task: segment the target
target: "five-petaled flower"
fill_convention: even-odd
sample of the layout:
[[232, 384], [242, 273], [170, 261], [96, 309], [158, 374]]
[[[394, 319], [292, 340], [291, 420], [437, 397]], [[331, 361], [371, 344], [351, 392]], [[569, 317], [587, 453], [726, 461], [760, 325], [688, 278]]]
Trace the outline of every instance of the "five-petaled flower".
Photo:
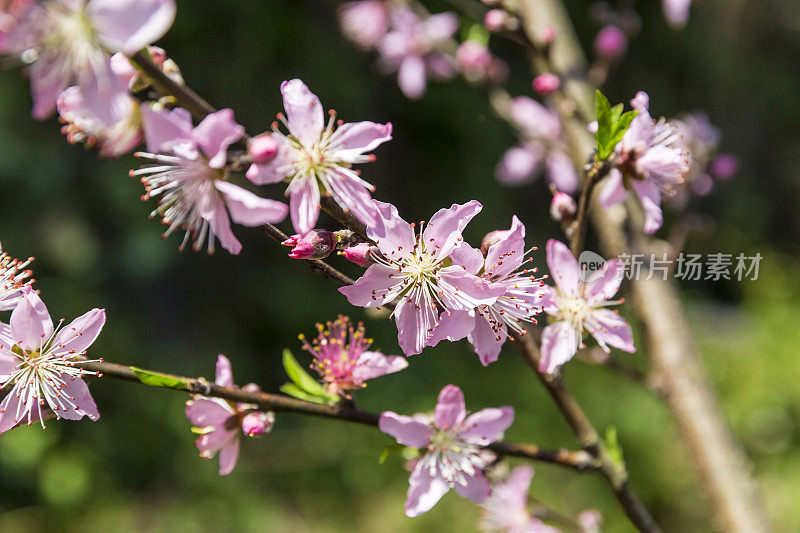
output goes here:
[[484, 447], [499, 439], [514, 420], [514, 411], [512, 407], [488, 408], [467, 416], [463, 393], [456, 385], [447, 385], [440, 392], [433, 416], [426, 414], [407, 416], [388, 411], [381, 414], [379, 421], [379, 429], [397, 440], [399, 444], [425, 450], [410, 476], [405, 511], [410, 518], [429, 511], [452, 487], [461, 495], [477, 503], [483, 502], [490, 496], [491, 488], [483, 470], [488, 463], [486, 454], [481, 453]]
[[179, 107], [170, 111], [155, 110], [143, 103], [144, 129], [148, 152], [136, 152], [136, 156], [144, 159], [151, 164], [130, 172], [132, 176], [140, 176], [146, 190], [143, 200], [160, 195], [158, 206], [150, 216], [160, 215], [167, 229], [163, 235], [164, 239], [177, 229], [186, 229], [181, 249], [191, 240], [195, 250], [201, 249], [207, 240], [207, 251], [213, 254], [216, 237], [224, 248], [233, 254], [239, 254], [242, 246], [231, 230], [231, 221], [250, 227], [279, 222], [285, 218], [287, 211], [286, 204], [269, 199], [262, 198], [228, 181], [228, 173], [225, 167], [228, 147], [244, 136], [244, 128], [235, 122], [231, 109], [224, 109], [209, 115], [197, 126], [193, 128], [189, 113]]
[[510, 329], [515, 335], [526, 334], [525, 323], [535, 322], [534, 316], [542, 311], [541, 300], [544, 283], [533, 275], [538, 269], [519, 270], [525, 262], [524, 226], [514, 215], [510, 230], [495, 232], [491, 237], [492, 244], [488, 247], [486, 257], [480, 251], [463, 242], [451, 255], [453, 264], [462, 266], [467, 272], [474, 274], [503, 289], [503, 294], [492, 304], [485, 304], [471, 310], [454, 311], [446, 310], [442, 312], [439, 322], [428, 344], [432, 347], [445, 338], [454, 341], [467, 337], [475, 349], [483, 366], [496, 361]]
[[364, 326], [360, 322], [354, 330], [349, 317], [339, 316], [336, 321], [328, 322], [324, 325], [317, 323], [318, 337], [309, 343], [301, 333], [300, 337], [305, 348], [315, 359], [311, 367], [319, 373], [329, 393], [347, 395], [347, 391], [364, 387], [367, 380], [400, 371], [408, 366], [408, 362], [402, 356], [388, 356], [379, 352], [367, 351], [373, 340], [366, 338]]
[[456, 204], [435, 213], [426, 227], [421, 222], [418, 234], [414, 226], [399, 217], [396, 207], [390, 204], [376, 201], [378, 223], [367, 227], [367, 236], [376, 243], [379, 253], [371, 253], [370, 257], [374, 262], [354, 284], [339, 289], [348, 299], [351, 304], [364, 307], [378, 307], [399, 298], [393, 313], [398, 330], [398, 342], [406, 356], [420, 353], [426, 345], [439, 319], [440, 309], [469, 311], [481, 305], [492, 305], [505, 291], [505, 287], [493, 284], [467, 271], [461, 266], [448, 264], [450, 254], [463, 239], [461, 234], [465, 226], [482, 208], [480, 203], [473, 200], [462, 205]]
[[11, 315], [10, 327], [3, 327], [0, 333], [0, 389], [12, 384], [14, 385], [0, 404], [0, 434], [23, 422], [32, 423], [39, 420], [43, 426], [49, 410], [58, 418], [74, 420], [87, 416], [93, 421], [99, 418], [98, 410], [82, 377], [87, 374], [96, 375], [94, 371], [85, 370], [80, 366], [84, 361], [78, 359], [97, 338], [106, 320], [104, 309], [94, 309], [77, 318], [62, 328], [63, 320], [56, 329], [45, 305], [33, 289], [27, 286], [22, 289], [22, 297]]
[[82, 86], [96, 84], [103, 88], [108, 82], [108, 50], [130, 55], [163, 36], [172, 24], [176, 11], [175, 0], [41, 0], [26, 2], [13, 2], [11, 13], [13, 19], [6, 30], [0, 27], [0, 55], [21, 55], [23, 61], [31, 64], [29, 70], [34, 105], [32, 114], [39, 119], [48, 118], [55, 108], [58, 95], [75, 81]]
[[662, 197], [674, 194], [675, 187], [683, 182], [690, 169], [690, 153], [680, 148], [680, 129], [674, 124], [662, 118], [657, 121], [652, 118], [648, 112], [649, 98], [646, 93], [640, 91], [630, 103], [638, 112], [615, 150], [614, 165], [599, 196], [600, 205], [607, 208], [625, 200], [629, 189], [633, 189], [641, 202], [645, 214], [644, 231], [650, 235], [660, 228], [663, 222], [663, 214], [660, 206]]
[[255, 162], [247, 172], [247, 177], [256, 184], [276, 183], [285, 180], [290, 181], [285, 193], [290, 197], [290, 214], [295, 231], [302, 236], [313, 228], [318, 219], [321, 194], [330, 194], [345, 211], [350, 211], [368, 226], [374, 222], [375, 215], [370, 194], [374, 187], [362, 179], [357, 172], [351, 169], [351, 165], [373, 161], [375, 156], [366, 154], [391, 138], [392, 125], [366, 121], [345, 124], [337, 122], [333, 110], [326, 125], [323, 109], [319, 99], [300, 79], [282, 82], [281, 89], [286, 116], [279, 114], [279, 118], [288, 130], [288, 136], [281, 133], [275, 124], [272, 139], [278, 142], [278, 152], [271, 160], [263, 164]]
[[482, 510], [482, 516], [479, 526], [482, 531], [501, 531], [507, 533], [558, 533], [558, 529], [548, 526], [536, 517], [532, 516], [528, 509], [529, 495], [529, 489], [534, 473], [534, 469], [527, 465], [520, 465], [513, 470], [503, 482], [493, 484], [491, 496], [481, 504]]
[[571, 359], [582, 345], [583, 332], [584, 328], [592, 335], [604, 351], [609, 352], [609, 345], [630, 353], [635, 352], [631, 328], [619, 314], [605, 307], [622, 303], [622, 300], [610, 301], [620, 287], [623, 276], [623, 264], [617, 259], [608, 260], [600, 270], [585, 278], [586, 274], [565, 244], [550, 238], [547, 244], [547, 262], [556, 287], [546, 286], [541, 303], [546, 313], [554, 320], [542, 332], [540, 370], [551, 374], [560, 366]]
[[[195, 442], [202, 458], [210, 459], [219, 451], [219, 475], [227, 475], [233, 470], [238, 459], [240, 444], [240, 431], [249, 436], [255, 436], [271, 432], [275, 418], [273, 411], [263, 412], [248, 404], [234, 403], [219, 398], [197, 396], [186, 402], [185, 415], [194, 426], [193, 431], [202, 435]], [[226, 387], [233, 387], [234, 383], [230, 360], [220, 353], [217, 358], [215, 384]], [[244, 388], [253, 391], [260, 390], [256, 385], [249, 385]]]

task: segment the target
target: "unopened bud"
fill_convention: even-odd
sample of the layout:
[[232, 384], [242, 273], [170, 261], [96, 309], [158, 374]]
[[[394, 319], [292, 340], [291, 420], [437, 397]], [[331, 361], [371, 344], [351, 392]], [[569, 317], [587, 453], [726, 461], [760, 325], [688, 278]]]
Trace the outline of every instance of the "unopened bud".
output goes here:
[[472, 40], [467, 40], [460, 44], [456, 53], [456, 60], [459, 68], [466, 78], [473, 81], [478, 81], [484, 78], [489, 67], [492, 61], [492, 56], [488, 49], [482, 44]]
[[265, 412], [257, 411], [245, 415], [242, 421], [242, 431], [247, 435], [251, 437], [259, 436], [267, 433], [271, 431], [273, 427], [275, 419], [275, 414], [272, 412]]
[[283, 245], [292, 247], [289, 257], [297, 259], [321, 259], [327, 257], [335, 250], [337, 242], [336, 236], [330, 231], [323, 229], [313, 229], [304, 236], [296, 234], [281, 243]]
[[548, 25], [542, 28], [539, 32], [538, 39], [541, 44], [547, 46], [551, 44], [555, 39], [557, 33], [555, 27]]
[[496, 230], [486, 234], [482, 240], [480, 249], [483, 255], [486, 256], [490, 247], [500, 241], [506, 232], [507, 231], [501, 230]]
[[532, 83], [533, 89], [538, 93], [543, 96], [549, 95], [559, 89], [560, 85], [560, 81], [558, 77], [551, 73], [547, 72], [541, 74], [534, 79]]
[[618, 59], [626, 52], [628, 45], [628, 39], [624, 32], [617, 26], [609, 25], [602, 28], [598, 33], [595, 39], [594, 44], [595, 53], [600, 57], [606, 60], [611, 61]]
[[269, 163], [271, 161], [276, 157], [279, 146], [277, 141], [268, 132], [249, 139], [248, 147], [248, 151], [254, 163], [263, 164]]
[[348, 260], [360, 266], [365, 267], [372, 263], [370, 256], [372, 246], [368, 243], [360, 243], [354, 246], [347, 247], [340, 253]]
[[569, 195], [559, 191], [555, 191], [552, 202], [551, 201], [550, 212], [551, 216], [554, 220], [559, 222], [564, 221], [570, 221], [575, 215], [577, 211], [577, 206], [575, 200]]
[[487, 29], [492, 32], [500, 31], [507, 28], [507, 26], [512, 16], [504, 9], [492, 9], [487, 11], [484, 17], [484, 24]]

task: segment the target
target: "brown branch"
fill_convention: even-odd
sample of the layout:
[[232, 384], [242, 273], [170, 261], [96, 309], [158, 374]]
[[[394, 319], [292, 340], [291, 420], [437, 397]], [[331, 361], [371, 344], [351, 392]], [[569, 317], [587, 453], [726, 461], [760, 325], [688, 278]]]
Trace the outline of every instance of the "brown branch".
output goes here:
[[[149, 371], [146, 372], [159, 374], [181, 381], [185, 384], [185, 388], [151, 386], [173, 390], [181, 390], [190, 394], [220, 398], [230, 401], [255, 405], [264, 410], [297, 414], [352, 422], [377, 428], [380, 414], [359, 410], [350, 402], [342, 402], [332, 405], [325, 405], [271, 393], [246, 391], [238, 387], [227, 387], [216, 385], [203, 378], [195, 378]], [[518, 444], [498, 441], [486, 447], [500, 456], [511, 456], [553, 464], [581, 472], [598, 469], [596, 463], [590, 455], [581, 450], [562, 450], [543, 449], [531, 444]], [[98, 372], [107, 377], [143, 384], [130, 367], [108, 362], [82, 363], [84, 369]]]

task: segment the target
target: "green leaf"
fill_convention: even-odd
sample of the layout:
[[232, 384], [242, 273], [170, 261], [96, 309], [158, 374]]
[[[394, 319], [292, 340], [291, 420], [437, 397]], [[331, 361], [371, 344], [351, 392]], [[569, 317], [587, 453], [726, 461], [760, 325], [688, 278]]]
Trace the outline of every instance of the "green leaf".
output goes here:
[[405, 447], [404, 445], [398, 443], [394, 443], [384, 448], [378, 460], [379, 464], [383, 464], [389, 456], [396, 454], [400, 454], [404, 451]]
[[295, 384], [302, 390], [314, 396], [326, 396], [327, 394], [323, 386], [308, 374], [302, 366], [297, 361], [289, 349], [284, 349], [283, 354], [283, 364], [287, 374], [291, 381]]
[[186, 382], [180, 379], [174, 377], [159, 373], [152, 372], [131, 366], [131, 369], [139, 380], [144, 384], [151, 386], [169, 388], [180, 390], [186, 390], [187, 386]]
[[336, 396], [326, 393], [319, 395], [312, 394], [302, 389], [294, 383], [284, 383], [279, 389], [280, 391], [289, 396], [302, 400], [314, 403], [330, 405], [337, 402], [339, 398]]
[[612, 460], [618, 467], [623, 468], [625, 464], [622, 449], [619, 443], [616, 428], [612, 426], [607, 428], [604, 440], [610, 456]]
[[629, 111], [623, 114], [623, 104], [618, 104], [612, 108], [606, 97], [598, 90], [596, 94], [597, 119], [598, 127], [595, 136], [597, 144], [597, 160], [603, 160], [608, 159], [612, 154], [616, 146], [621, 140], [630, 125], [631, 121], [637, 116], [638, 110]]
[[463, 40], [464, 41], [475, 41], [484, 46], [484, 47], [488, 46], [490, 38], [490, 34], [488, 30], [481, 24], [475, 23], [469, 27]]

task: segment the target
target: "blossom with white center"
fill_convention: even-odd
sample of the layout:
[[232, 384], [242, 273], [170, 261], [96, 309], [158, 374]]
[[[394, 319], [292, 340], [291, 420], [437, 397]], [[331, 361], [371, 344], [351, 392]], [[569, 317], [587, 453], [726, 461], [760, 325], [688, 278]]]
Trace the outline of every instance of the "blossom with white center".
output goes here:
[[377, 307], [399, 299], [393, 313], [398, 330], [398, 342], [406, 356], [421, 353], [439, 319], [439, 309], [460, 310], [471, 310], [481, 305], [494, 303], [505, 291], [505, 287], [494, 285], [468, 272], [459, 265], [448, 265], [450, 255], [462, 239], [461, 233], [466, 225], [482, 208], [480, 203], [474, 200], [461, 205], [457, 204], [437, 212], [426, 226], [420, 222], [419, 232], [415, 232], [415, 224], [410, 224], [398, 216], [396, 206], [374, 200], [378, 215], [377, 223], [367, 227], [367, 236], [376, 243], [376, 249], [369, 256], [374, 262], [354, 284], [339, 289], [348, 299], [351, 304], [364, 307]]
[[631, 328], [619, 314], [605, 307], [622, 303], [622, 300], [609, 301], [619, 289], [623, 276], [623, 263], [616, 259], [608, 260], [602, 268], [585, 280], [579, 264], [566, 245], [551, 238], [547, 244], [547, 262], [557, 287], [546, 286], [541, 304], [553, 320], [542, 332], [540, 370], [552, 374], [560, 366], [572, 358], [582, 345], [583, 329], [592, 335], [604, 351], [609, 352], [609, 345], [631, 353], [635, 352]]
[[58, 95], [72, 83], [77, 82], [81, 85], [96, 83], [103, 87], [108, 82], [106, 68], [109, 57], [106, 50], [130, 55], [164, 35], [174, 21], [176, 9], [174, 0], [41, 0], [27, 3], [24, 7], [16, 10], [13, 23], [7, 31], [0, 28], [0, 54], [19, 55], [25, 63], [31, 63], [29, 71], [34, 102], [33, 115], [40, 119], [48, 118], [55, 108]]
[[517, 97], [512, 100], [509, 111], [512, 120], [518, 129], [521, 143], [507, 151], [495, 168], [495, 175], [500, 183], [512, 186], [520, 186], [529, 183], [538, 177], [544, 167], [547, 179], [560, 190], [570, 194], [576, 192], [578, 185], [578, 178], [573, 164], [566, 152], [566, 143], [563, 135], [561, 123], [557, 113], [528, 97]]
[[14, 309], [23, 296], [23, 288], [32, 284], [35, 280], [31, 278], [32, 270], [24, 270], [34, 259], [31, 257], [24, 261], [11, 257], [3, 251], [0, 245], [0, 311], [8, 311]]
[[505, 291], [494, 303], [481, 305], [472, 310], [456, 311], [444, 310], [428, 344], [434, 346], [443, 339], [454, 341], [467, 337], [479, 356], [481, 363], [485, 366], [497, 359], [510, 330], [515, 335], [526, 334], [525, 323], [536, 323], [534, 316], [542, 311], [541, 300], [545, 284], [533, 275], [538, 269], [519, 270], [525, 262], [524, 226], [514, 215], [510, 230], [494, 232], [491, 237], [492, 244], [488, 247], [486, 257], [478, 250], [463, 242], [450, 256], [454, 265], [458, 265]]
[[355, 123], [336, 122], [333, 110], [326, 126], [320, 99], [299, 79], [282, 82], [281, 89], [286, 116], [277, 115], [288, 130], [288, 136], [278, 131], [277, 124], [273, 126], [272, 139], [278, 142], [278, 152], [271, 160], [263, 164], [256, 162], [247, 170], [247, 177], [258, 185], [288, 181], [286, 195], [290, 197], [290, 214], [295, 231], [302, 236], [314, 227], [318, 218], [321, 194], [330, 194], [345, 211], [350, 211], [368, 226], [374, 223], [375, 217], [370, 193], [375, 187], [360, 178], [359, 173], [351, 169], [351, 165], [374, 161], [375, 155], [365, 155], [391, 138], [392, 125], [366, 121]]
[[364, 326], [360, 322], [354, 330], [349, 317], [341, 316], [336, 320], [323, 325], [317, 323], [318, 337], [310, 343], [300, 334], [304, 349], [314, 357], [312, 368], [318, 372], [329, 393], [347, 396], [347, 391], [365, 387], [365, 381], [391, 373], [397, 372], [407, 367], [409, 363], [401, 356], [388, 356], [381, 353], [368, 350], [373, 340], [366, 338]]
[[446, 385], [440, 393], [433, 417], [427, 414], [404, 416], [388, 411], [381, 414], [379, 421], [379, 429], [397, 440], [399, 444], [425, 450], [410, 476], [405, 511], [409, 517], [418, 516], [428, 511], [453, 487], [460, 495], [478, 503], [485, 501], [491, 495], [491, 488], [483, 470], [490, 460], [482, 452], [483, 448], [500, 439], [514, 419], [513, 407], [488, 408], [467, 416], [463, 393], [456, 385]]
[[633, 189], [641, 201], [645, 216], [644, 231], [650, 235], [660, 228], [663, 223], [663, 215], [660, 206], [663, 197], [671, 196], [679, 184], [683, 183], [690, 168], [690, 154], [681, 147], [680, 130], [676, 125], [662, 118], [657, 121], [652, 118], [648, 112], [649, 98], [646, 93], [640, 91], [630, 103], [639, 112], [615, 149], [614, 165], [599, 196], [599, 200], [602, 206], [607, 208], [625, 200], [629, 189]]
[[[234, 469], [239, 455], [241, 431], [249, 436], [258, 436], [270, 432], [274, 424], [275, 416], [274, 412], [264, 412], [256, 410], [254, 405], [230, 402], [219, 398], [199, 396], [195, 396], [186, 402], [185, 415], [194, 426], [193, 431], [201, 435], [195, 442], [202, 458], [209, 459], [219, 452], [219, 475], [227, 475]], [[217, 358], [215, 384], [224, 387], [234, 387], [231, 364], [228, 358], [221, 354]], [[244, 386], [245, 390], [256, 391], [261, 390], [255, 385]]]
[[224, 109], [209, 115], [197, 126], [193, 128], [189, 113], [179, 107], [170, 111], [157, 111], [143, 103], [142, 110], [148, 152], [139, 152], [134, 154], [152, 164], [130, 172], [131, 176], [140, 176], [146, 190], [143, 200], [160, 195], [158, 206], [151, 214], [151, 218], [159, 214], [167, 228], [162, 237], [166, 237], [176, 230], [185, 229], [185, 234], [180, 250], [191, 240], [195, 250], [200, 250], [206, 241], [208, 253], [214, 253], [216, 237], [225, 249], [237, 255], [242, 247], [232, 232], [231, 221], [250, 227], [279, 222], [285, 218], [287, 211], [286, 204], [258, 196], [227, 181], [228, 173], [225, 168], [228, 147], [244, 135], [244, 128], [236, 123], [231, 109]]
[[533, 468], [527, 465], [522, 465], [515, 468], [504, 482], [493, 484], [491, 496], [481, 504], [482, 510], [482, 516], [478, 527], [484, 531], [512, 533], [558, 533], [558, 529], [548, 526], [536, 517], [532, 516], [528, 509], [529, 489], [534, 473]]
[[99, 419], [99, 413], [82, 376], [98, 374], [93, 371], [84, 370], [80, 365], [86, 361], [77, 361], [77, 357], [85, 354], [87, 349], [96, 339], [105, 323], [105, 310], [94, 309], [79, 317], [66, 326], [55, 328], [45, 305], [33, 289], [27, 286], [22, 289], [22, 297], [11, 315], [10, 326], [0, 337], [0, 389], [14, 385], [0, 404], [0, 434], [23, 422], [32, 423], [39, 420], [43, 428], [48, 409], [58, 418], [74, 420], [87, 416], [92, 420]]

